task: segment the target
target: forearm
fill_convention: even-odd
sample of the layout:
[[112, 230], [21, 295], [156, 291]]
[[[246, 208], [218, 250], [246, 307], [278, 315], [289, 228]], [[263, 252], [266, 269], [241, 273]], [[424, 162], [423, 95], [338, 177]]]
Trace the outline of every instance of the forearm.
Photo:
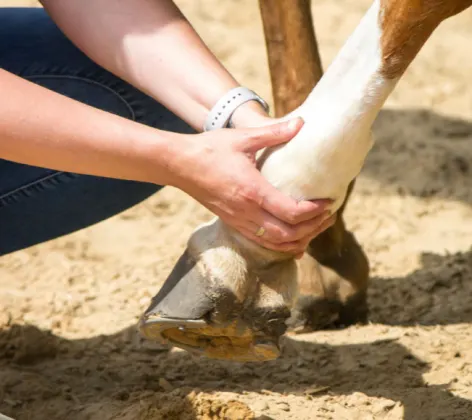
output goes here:
[[[43, 0], [42, 2], [55, 21], [69, 38], [92, 59], [105, 68], [156, 99], [196, 129], [200, 131], [210, 108], [230, 89], [240, 85], [208, 49], [189, 23], [171, 0], [136, 0], [132, 1], [96, 0], [84, 6], [83, 0]], [[258, 104], [252, 102], [240, 108], [235, 115], [235, 126], [249, 124], [265, 114]]]
[[55, 93], [11, 74], [0, 69], [0, 89], [3, 99], [0, 103], [0, 158], [26, 164], [77, 173], [165, 184], [173, 184], [172, 164], [177, 159], [179, 142], [183, 137], [176, 134], [159, 131], [94, 108]]

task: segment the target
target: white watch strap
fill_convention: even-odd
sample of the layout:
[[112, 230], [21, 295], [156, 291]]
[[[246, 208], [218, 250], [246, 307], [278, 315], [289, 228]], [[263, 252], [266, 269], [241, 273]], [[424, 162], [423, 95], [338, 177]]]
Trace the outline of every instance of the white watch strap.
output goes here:
[[228, 127], [232, 116], [236, 109], [243, 104], [249, 101], [254, 100], [260, 103], [266, 111], [270, 110], [267, 104], [263, 99], [250, 89], [243, 87], [239, 87], [232, 89], [220, 99], [210, 111], [203, 127], [204, 131], [209, 131]]

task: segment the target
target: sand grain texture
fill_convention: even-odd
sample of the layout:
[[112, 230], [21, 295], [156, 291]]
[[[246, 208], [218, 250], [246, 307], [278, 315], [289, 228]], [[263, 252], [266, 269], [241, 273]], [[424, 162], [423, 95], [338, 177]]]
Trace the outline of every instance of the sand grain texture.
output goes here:
[[[282, 359], [264, 364], [234, 364], [193, 358], [184, 352], [143, 341], [135, 333], [134, 324], [170, 270], [192, 229], [211, 215], [179, 191], [167, 189], [129, 211], [92, 228], [0, 259], [0, 411], [19, 420], [132, 420], [255, 419], [298, 420], [319, 419], [352, 420], [470, 420], [472, 414], [472, 62], [469, 58], [472, 39], [472, 11], [442, 25], [406, 74], [375, 123], [376, 144], [364, 168], [347, 211], [347, 222], [367, 251], [372, 265], [372, 286], [370, 291], [371, 325], [286, 338]], [[181, 0], [177, 1], [211, 47], [240, 81], [269, 98], [271, 94], [256, 0]], [[313, 10], [324, 64], [328, 64], [368, 7], [370, 1], [315, 0]], [[4, 1], [0, 4], [19, 5], [33, 2]]]

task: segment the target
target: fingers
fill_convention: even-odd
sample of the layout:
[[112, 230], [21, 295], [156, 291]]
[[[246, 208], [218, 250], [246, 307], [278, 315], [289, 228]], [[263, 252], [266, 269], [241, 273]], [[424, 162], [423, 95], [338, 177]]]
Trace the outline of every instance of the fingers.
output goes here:
[[329, 199], [323, 199], [311, 201], [298, 201], [284, 194], [279, 191], [269, 183], [267, 182], [260, 193], [261, 197], [261, 204], [262, 208], [275, 217], [285, 222], [293, 225], [316, 218], [326, 210], [333, 201]]
[[273, 125], [251, 129], [247, 131], [247, 136], [242, 141], [240, 145], [242, 151], [253, 154], [254, 153], [261, 149], [278, 145], [288, 142], [297, 134], [303, 125], [303, 120], [300, 118], [296, 118], [289, 121], [275, 124]]
[[310, 240], [315, 236], [320, 233], [323, 226], [325, 226], [326, 222], [330, 217], [331, 215], [329, 211], [325, 211], [320, 215], [311, 220], [299, 223], [299, 224], [290, 227], [289, 233], [290, 231], [289, 241], [298, 241], [303, 240], [307, 238]]
[[263, 214], [264, 218], [254, 218], [254, 231], [261, 227], [265, 230], [265, 239], [275, 244], [280, 244], [299, 241], [312, 236], [317, 232], [322, 224], [330, 215], [329, 211], [326, 211], [311, 220], [300, 223], [296, 225], [292, 225], [282, 222], [268, 214]]
[[323, 232], [327, 229], [334, 225], [337, 219], [337, 214], [333, 214], [328, 218], [323, 221], [319, 226], [317, 230], [312, 235], [309, 239], [307, 245], [308, 247], [308, 243], [314, 238]]
[[263, 236], [259, 237], [253, 232], [245, 228], [238, 228], [239, 232], [249, 239], [268, 249], [291, 254], [297, 258], [301, 258], [308, 245], [312, 239], [334, 224], [335, 220], [335, 216], [332, 216], [322, 223], [318, 229], [310, 236], [297, 241], [282, 243], [274, 243], [268, 240]]
[[[326, 213], [314, 220], [294, 227], [290, 226], [280, 226], [272, 220], [266, 221], [262, 221], [260, 225], [252, 222], [240, 223], [233, 221], [228, 221], [236, 229], [247, 238], [268, 249], [280, 252], [284, 252], [296, 255], [301, 256], [312, 239], [334, 224], [337, 215], [330, 216]], [[263, 227], [265, 231], [262, 236], [257, 236], [258, 227]]]
[[289, 242], [295, 246], [288, 252], [296, 254], [303, 253], [306, 249], [313, 238], [314, 238], [323, 232], [334, 224], [336, 220], [336, 215], [333, 215], [323, 221], [316, 229], [310, 232], [305, 236], [299, 240], [294, 242]]
[[295, 242], [291, 242], [279, 244], [271, 242], [267, 240], [263, 237], [259, 237], [255, 235], [255, 233], [245, 228], [238, 228], [238, 231], [242, 234], [248, 239], [260, 245], [265, 248], [275, 251], [296, 255], [304, 251], [307, 245], [304, 246], [301, 241]]
[[[278, 190], [257, 172], [253, 174], [252, 184], [256, 185], [255, 192], [256, 197], [253, 197], [259, 206], [276, 218], [292, 225], [311, 220], [323, 213], [332, 201], [327, 199], [312, 201], [298, 201], [284, 194]], [[241, 151], [252, 154], [263, 148], [277, 145], [291, 140], [299, 131], [303, 125], [303, 121], [300, 117], [291, 120], [269, 126], [252, 129], [248, 131], [246, 137], [239, 143]]]

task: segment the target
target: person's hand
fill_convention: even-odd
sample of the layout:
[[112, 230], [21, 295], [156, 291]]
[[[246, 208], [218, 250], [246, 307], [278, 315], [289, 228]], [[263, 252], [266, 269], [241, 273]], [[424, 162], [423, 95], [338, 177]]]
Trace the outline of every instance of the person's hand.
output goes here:
[[[182, 146], [182, 156], [181, 163], [177, 169], [179, 182], [174, 185], [193, 197], [229, 225], [251, 240], [269, 249], [292, 253], [298, 256], [303, 253], [311, 239], [316, 236], [334, 223], [334, 216], [330, 216], [326, 209], [331, 200], [303, 201], [298, 202], [280, 192], [267, 181], [256, 168], [255, 154], [258, 150], [288, 142], [298, 133], [304, 122], [300, 119], [295, 119], [288, 122], [258, 128], [217, 130], [196, 135], [187, 136]], [[266, 232], [260, 237], [255, 234], [261, 226]]]

